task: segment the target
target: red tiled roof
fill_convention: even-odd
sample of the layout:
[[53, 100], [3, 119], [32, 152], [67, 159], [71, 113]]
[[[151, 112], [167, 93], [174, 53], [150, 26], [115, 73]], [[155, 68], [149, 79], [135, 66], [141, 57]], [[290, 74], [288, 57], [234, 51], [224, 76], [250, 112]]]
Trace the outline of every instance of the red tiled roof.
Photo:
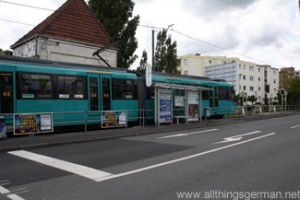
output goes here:
[[67, 0], [62, 6], [51, 15], [38, 25], [20, 39], [14, 44], [10, 48], [14, 48], [29, 40], [38, 35], [45, 36], [71, 41], [76, 41], [89, 44], [100, 46], [104, 46], [110, 43], [111, 39], [103, 26], [96, 18], [84, 0]]

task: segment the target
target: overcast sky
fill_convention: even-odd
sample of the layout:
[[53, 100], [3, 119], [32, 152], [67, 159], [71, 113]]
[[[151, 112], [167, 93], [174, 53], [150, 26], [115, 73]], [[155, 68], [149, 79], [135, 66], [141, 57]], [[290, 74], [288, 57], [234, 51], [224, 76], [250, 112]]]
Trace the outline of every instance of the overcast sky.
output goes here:
[[[300, 20], [298, 0], [134, 0], [135, 4], [134, 15], [140, 15], [141, 20], [137, 32], [137, 36], [139, 47], [136, 53], [139, 57], [138, 61], [134, 64], [133, 69], [137, 66], [144, 49], [148, 52], [149, 62], [151, 62], [151, 53], [152, 29], [158, 32], [160, 28], [166, 28], [170, 25], [175, 24], [169, 29], [168, 33], [177, 43], [178, 56], [189, 54], [214, 55], [233, 57], [238, 57], [243, 60], [254, 62], [260, 64], [268, 64], [278, 68], [292, 66], [300, 71]], [[6, 3], [4, 2], [11, 2], [36, 6], [54, 10], [63, 4], [66, 0], [0, 0], [0, 48], [7, 49], [15, 42], [34, 27], [53, 12], [48, 10], [30, 8]]]

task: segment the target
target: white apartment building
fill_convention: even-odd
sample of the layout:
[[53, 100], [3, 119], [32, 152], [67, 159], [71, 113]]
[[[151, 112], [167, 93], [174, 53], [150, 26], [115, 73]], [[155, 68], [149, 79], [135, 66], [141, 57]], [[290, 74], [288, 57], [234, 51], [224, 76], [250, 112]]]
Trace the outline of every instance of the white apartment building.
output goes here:
[[234, 85], [235, 93], [237, 95], [245, 96], [250, 96], [254, 95], [257, 99], [257, 103], [266, 104], [272, 104], [277, 101], [277, 93], [279, 90], [279, 70], [268, 65], [258, 65], [255, 63], [240, 60], [239, 58], [232, 57], [230, 58], [218, 56], [212, 56], [188, 55], [179, 57], [181, 60], [181, 73], [183, 74], [209, 77], [215, 79], [223, 79], [230, 83]]
[[177, 57], [178, 60], [180, 60], [180, 66], [181, 74], [187, 75], [204, 76], [205, 74], [205, 66], [209, 66], [228, 63], [235, 61], [240, 59], [239, 58], [233, 57], [230, 58], [222, 56], [214, 56], [202, 55], [198, 54], [194, 55], [189, 54], [187, 55]]
[[279, 78], [279, 69], [271, 67], [270, 65], [258, 65], [263, 68], [264, 68], [264, 78], [265, 90], [267, 91], [265, 94], [265, 98], [267, 101], [268, 99], [270, 104], [273, 104], [274, 102], [278, 102], [277, 95], [280, 90], [279, 85], [280, 85]]

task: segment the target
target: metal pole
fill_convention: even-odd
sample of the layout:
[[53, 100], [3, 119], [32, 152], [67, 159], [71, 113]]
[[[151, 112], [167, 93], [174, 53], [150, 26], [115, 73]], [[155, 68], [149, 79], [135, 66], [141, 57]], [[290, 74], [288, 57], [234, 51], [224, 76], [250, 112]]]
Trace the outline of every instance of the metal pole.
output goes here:
[[155, 33], [153, 29], [152, 32], [152, 70], [155, 71], [157, 70], [155, 70], [154, 61], [154, 37]]
[[85, 133], [87, 133], [87, 111], [84, 112], [85, 120]]

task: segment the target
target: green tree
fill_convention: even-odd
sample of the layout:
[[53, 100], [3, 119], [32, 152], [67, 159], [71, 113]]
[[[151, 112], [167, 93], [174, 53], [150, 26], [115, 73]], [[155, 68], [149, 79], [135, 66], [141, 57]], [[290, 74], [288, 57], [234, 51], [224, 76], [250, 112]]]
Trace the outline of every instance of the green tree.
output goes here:
[[134, 2], [130, 0], [89, 0], [89, 5], [91, 9], [94, 13], [99, 21], [100, 21], [114, 41], [119, 41], [118, 45], [117, 64], [120, 67], [126, 68], [128, 69], [133, 62], [137, 59], [138, 56], [134, 54], [134, 53], [138, 46], [137, 40], [135, 37], [136, 30], [139, 23], [140, 16], [133, 16]]
[[294, 77], [289, 79], [289, 85], [287, 99], [288, 102], [286, 102], [290, 105], [300, 105], [300, 77]]
[[136, 71], [138, 73], [143, 74], [145, 71], [148, 59], [147, 51], [145, 49], [142, 54], [142, 57], [140, 61], [139, 66]]
[[177, 62], [176, 57], [177, 59], [177, 45], [176, 41], [172, 42], [171, 36], [167, 36], [167, 29], [163, 29], [162, 31], [158, 32], [157, 37], [157, 41], [155, 53], [154, 62], [154, 70], [156, 71], [170, 73], [177, 73]]
[[2, 50], [0, 47], [0, 54], [2, 54], [12, 56], [13, 52], [9, 50]]
[[253, 107], [254, 102], [258, 101], [257, 100], [257, 98], [253, 95], [249, 96], [247, 99], [248, 102], [249, 100], [252, 104]]

